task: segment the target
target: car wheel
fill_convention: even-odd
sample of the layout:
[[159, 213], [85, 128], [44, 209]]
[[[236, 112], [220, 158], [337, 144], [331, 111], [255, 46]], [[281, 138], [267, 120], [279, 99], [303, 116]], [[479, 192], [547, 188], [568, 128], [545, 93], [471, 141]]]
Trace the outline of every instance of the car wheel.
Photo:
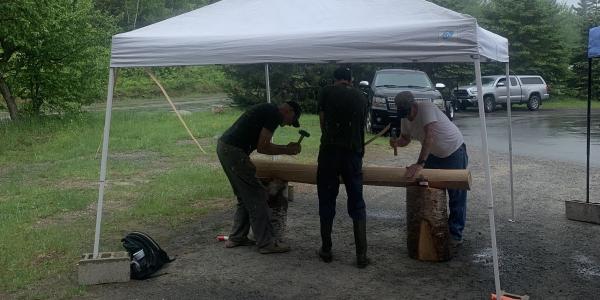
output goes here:
[[454, 109], [454, 105], [451, 103], [447, 103], [446, 105], [446, 109], [445, 113], [448, 118], [452, 121], [454, 118], [455, 111]]
[[540, 105], [540, 97], [537, 95], [531, 95], [527, 104], [528, 109], [532, 111], [538, 110]]
[[487, 113], [493, 112], [495, 108], [495, 102], [493, 97], [491, 96], [485, 96], [483, 100], [484, 100], [484, 111]]
[[369, 112], [367, 113], [366, 128], [367, 133], [375, 133], [375, 132], [372, 125], [372, 114], [373, 113]]

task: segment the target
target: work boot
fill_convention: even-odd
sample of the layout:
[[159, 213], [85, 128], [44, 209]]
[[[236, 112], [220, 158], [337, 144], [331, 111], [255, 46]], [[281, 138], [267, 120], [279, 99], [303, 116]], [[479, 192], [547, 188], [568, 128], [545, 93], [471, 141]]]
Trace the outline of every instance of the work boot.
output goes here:
[[332, 238], [331, 240], [332, 226], [333, 222], [325, 221], [321, 221], [320, 231], [321, 233], [322, 245], [318, 252], [319, 257], [326, 263], [330, 263], [332, 260], [332, 254], [331, 250], [332, 246]]
[[354, 220], [353, 224], [355, 243], [356, 248], [357, 266], [359, 268], [364, 268], [371, 263], [367, 256], [367, 250], [366, 227], [366, 220]]
[[252, 246], [256, 244], [256, 242], [255, 241], [248, 238], [244, 238], [246, 239], [239, 241], [227, 240], [225, 243], [225, 247], [228, 248], [233, 248], [241, 246]]
[[259, 253], [264, 254], [282, 253], [289, 252], [291, 248], [287, 245], [283, 243], [275, 241], [272, 242], [272, 243], [266, 246], [259, 249]]

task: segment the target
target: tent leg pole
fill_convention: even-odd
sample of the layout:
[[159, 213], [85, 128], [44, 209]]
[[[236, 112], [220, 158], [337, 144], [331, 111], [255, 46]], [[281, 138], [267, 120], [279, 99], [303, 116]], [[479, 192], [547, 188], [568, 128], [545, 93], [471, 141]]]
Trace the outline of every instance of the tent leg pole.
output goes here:
[[507, 98], [506, 102], [508, 123], [508, 128], [509, 150], [509, 170], [510, 180], [509, 185], [510, 189], [511, 211], [511, 219], [508, 221], [515, 222], [515, 210], [514, 195], [514, 191], [513, 168], [513, 154], [512, 131], [512, 110], [511, 106], [512, 102], [510, 92], [510, 82], [509, 78], [510, 74], [509, 61], [506, 64], [506, 90]]
[[587, 115], [587, 150], [586, 155], [587, 153], [586, 168], [586, 203], [590, 203], [589, 194], [590, 188], [589, 183], [590, 185], [590, 152], [591, 130], [591, 109], [592, 87], [592, 58], [588, 58], [588, 92]]
[[266, 89], [267, 103], [271, 103], [271, 99], [270, 82], [269, 69], [269, 65], [267, 62], [265, 65], [265, 71]]
[[487, 133], [483, 97], [481, 73], [480, 60], [478, 56], [474, 63], [476, 76], [478, 105], [480, 121], [482, 144], [482, 153], [486, 178], [487, 195], [489, 203], [488, 207], [489, 211], [490, 230], [491, 234], [494, 274], [496, 293], [498, 299], [502, 299], [502, 292], [500, 284], [499, 270], [498, 255], [496, 239], [495, 221], [494, 216], [494, 205], [492, 189], [491, 174], [489, 162], [489, 158], [487, 138]]
[[100, 169], [99, 192], [97, 207], [97, 211], [94, 244], [93, 257], [98, 259], [102, 215], [105, 184], [107, 162], [108, 156], [109, 135], [111, 120], [112, 104], [115, 81], [115, 75], [116, 71], [115, 68], [110, 68], [109, 73], [109, 78], [107, 99], [104, 130], [103, 137], [102, 155]]

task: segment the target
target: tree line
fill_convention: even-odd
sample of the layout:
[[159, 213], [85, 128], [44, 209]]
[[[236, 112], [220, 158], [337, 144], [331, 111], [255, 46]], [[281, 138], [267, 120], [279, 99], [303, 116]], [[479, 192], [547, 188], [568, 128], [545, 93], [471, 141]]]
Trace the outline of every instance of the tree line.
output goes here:
[[[4, 101], [4, 105], [12, 120], [54, 112], [62, 113], [79, 111], [82, 106], [104, 98], [106, 91], [111, 35], [135, 29], [216, 2], [215, 0], [2, 0], [0, 6], [0, 93]], [[571, 7], [553, 0], [431, 0], [436, 4], [456, 11], [474, 16], [483, 27], [508, 38], [512, 72], [516, 74], [540, 74], [552, 85], [552, 93], [556, 95], [582, 96], [587, 93], [587, 35], [589, 28], [600, 25], [600, 0], [579, 0], [578, 5]], [[173, 84], [180, 82], [191, 83], [196, 77], [202, 85], [207, 85], [206, 72], [217, 75], [220, 88], [241, 106], [265, 101], [264, 65], [214, 67], [205, 69], [163, 68], [157, 71], [172, 79]], [[320, 87], [330, 82], [331, 72], [335, 66], [324, 64], [272, 64], [271, 69], [271, 89], [273, 100], [295, 99], [309, 111], [314, 111], [316, 94]], [[352, 66], [356, 80], [371, 79], [376, 68], [387, 67], [417, 68], [427, 72], [434, 81], [441, 81], [450, 86], [471, 81], [474, 75], [470, 64], [358, 64]], [[138, 70], [122, 70], [118, 82], [125, 81], [130, 86], [141, 88], [143, 73]], [[483, 66], [484, 74], [504, 74], [503, 65], [491, 63]], [[197, 89], [197, 91], [216, 91], [213, 87]], [[365, 16], [365, 26], [374, 21]], [[600, 91], [600, 82], [594, 91]]]

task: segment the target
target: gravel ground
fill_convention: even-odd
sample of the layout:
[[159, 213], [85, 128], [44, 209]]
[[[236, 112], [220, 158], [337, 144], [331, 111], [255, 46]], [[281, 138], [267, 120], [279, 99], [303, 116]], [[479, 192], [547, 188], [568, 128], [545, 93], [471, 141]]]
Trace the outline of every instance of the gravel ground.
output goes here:
[[[488, 201], [485, 197], [485, 178], [479, 149], [469, 145], [470, 167], [473, 177], [473, 187], [468, 197], [468, 217], [464, 243], [455, 257], [446, 263], [429, 263], [409, 259], [406, 247], [405, 191], [401, 188], [365, 187], [365, 198], [367, 202], [369, 255], [373, 264], [363, 270], [354, 266], [354, 244], [351, 221], [345, 210], [345, 193], [340, 193], [333, 237], [334, 262], [328, 264], [318, 261], [315, 251], [320, 245], [316, 187], [311, 185], [296, 185], [295, 198], [289, 207], [287, 240], [293, 249], [287, 254], [260, 255], [253, 246], [225, 249], [223, 243], [215, 240], [217, 234], [229, 232], [233, 210], [213, 212], [178, 232], [158, 233], [159, 241], [169, 254], [177, 256], [177, 260], [164, 269], [164, 275], [142, 281], [96, 286], [88, 289], [87, 299], [274, 299], [283, 298], [300, 299], [319, 298], [354, 299], [489, 299], [489, 293], [495, 290], [492, 262]], [[495, 214], [502, 289], [513, 293], [530, 295], [531, 299], [598, 299], [600, 292], [600, 255], [599, 248], [600, 226], [567, 220], [564, 207], [564, 200], [585, 200], [585, 167], [581, 165], [523, 157], [514, 157], [516, 222], [510, 222], [511, 212], [507, 156], [491, 152], [492, 176], [496, 210]], [[413, 161], [419, 148], [415, 145], [393, 157], [388, 153], [368, 153], [364, 163], [383, 165], [406, 165]], [[592, 200], [600, 203], [599, 169], [592, 169]]]

